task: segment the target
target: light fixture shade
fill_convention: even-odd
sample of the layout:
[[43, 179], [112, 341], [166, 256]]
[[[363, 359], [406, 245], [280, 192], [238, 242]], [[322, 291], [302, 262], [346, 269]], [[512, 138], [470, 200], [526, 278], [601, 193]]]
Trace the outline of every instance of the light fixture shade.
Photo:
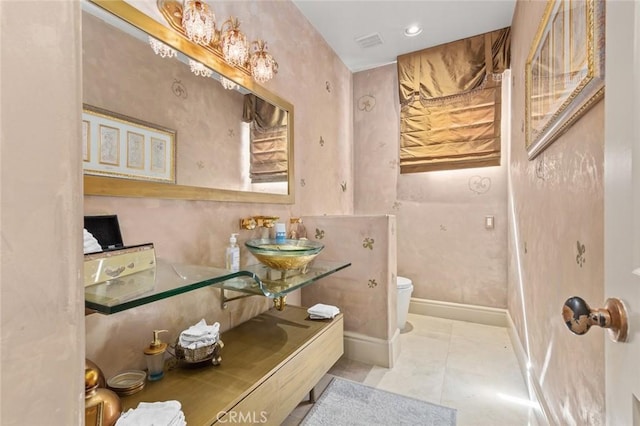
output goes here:
[[223, 56], [226, 62], [235, 66], [243, 66], [247, 62], [249, 51], [247, 40], [245, 35], [239, 29], [239, 21], [233, 16], [222, 25], [221, 45]]
[[269, 80], [277, 73], [278, 67], [277, 63], [271, 54], [267, 52], [267, 47], [266, 42], [259, 40], [254, 43], [254, 52], [251, 57], [250, 61], [251, 71], [254, 80], [260, 83], [263, 83]]
[[192, 59], [189, 59], [189, 63], [191, 71], [196, 75], [198, 76], [207, 77], [211, 76], [212, 72], [212, 71], [201, 63], [196, 61]]
[[177, 54], [176, 50], [161, 42], [153, 37], [149, 36], [149, 42], [152, 49], [154, 53], [164, 58], [168, 57], [169, 58], [175, 57]]
[[212, 40], [215, 29], [215, 15], [208, 5], [204, 1], [196, 0], [184, 0], [182, 16], [182, 25], [188, 38], [195, 43], [203, 45], [208, 45]]

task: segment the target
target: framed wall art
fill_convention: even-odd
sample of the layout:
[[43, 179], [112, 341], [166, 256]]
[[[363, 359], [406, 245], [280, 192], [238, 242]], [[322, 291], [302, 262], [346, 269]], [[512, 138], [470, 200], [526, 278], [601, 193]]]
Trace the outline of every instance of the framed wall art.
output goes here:
[[175, 165], [176, 131], [99, 108], [84, 104], [83, 109], [83, 169], [86, 174], [116, 177], [128, 179], [162, 181], [175, 183]]
[[525, 67], [525, 136], [527, 153], [530, 160], [534, 158], [554, 141], [604, 96], [604, 41], [605, 9], [603, 0], [549, 0], [532, 45]]
[[86, 120], [82, 120], [82, 154], [83, 162], [86, 162], [90, 161], [90, 150], [89, 146], [90, 136], [90, 123]]

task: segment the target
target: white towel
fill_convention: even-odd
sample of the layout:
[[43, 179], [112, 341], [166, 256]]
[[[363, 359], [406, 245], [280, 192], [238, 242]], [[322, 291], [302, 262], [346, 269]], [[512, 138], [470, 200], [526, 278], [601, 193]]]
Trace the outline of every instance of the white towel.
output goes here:
[[181, 332], [179, 339], [179, 343], [183, 348], [196, 349], [200, 347], [212, 345], [218, 341], [220, 324], [217, 322], [211, 325], [207, 325], [205, 320], [203, 319], [196, 324]]
[[95, 237], [91, 233], [84, 229], [83, 236], [84, 254], [97, 252], [101, 252], [102, 248]]
[[141, 401], [136, 408], [123, 413], [117, 421], [115, 426], [186, 426], [186, 420], [182, 411], [180, 402], [171, 399], [171, 401], [146, 403]]
[[333, 318], [341, 312], [338, 307], [331, 305], [326, 305], [320, 303], [308, 308], [307, 312], [309, 313], [311, 319], [326, 319]]

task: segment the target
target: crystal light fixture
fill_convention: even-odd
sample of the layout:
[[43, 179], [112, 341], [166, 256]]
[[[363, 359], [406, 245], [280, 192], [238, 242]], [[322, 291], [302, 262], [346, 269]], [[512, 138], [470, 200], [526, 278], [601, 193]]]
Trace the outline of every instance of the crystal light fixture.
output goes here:
[[243, 66], [247, 60], [249, 51], [246, 37], [239, 29], [240, 24], [237, 18], [232, 16], [222, 25], [221, 46], [224, 59], [230, 64], [236, 66]]
[[220, 82], [223, 87], [228, 90], [232, 90], [238, 87], [238, 84], [228, 79], [223, 76], [220, 76]]
[[277, 73], [278, 67], [277, 63], [271, 54], [267, 52], [267, 45], [265, 41], [261, 40], [257, 40], [252, 43], [254, 47], [254, 52], [251, 56], [250, 60], [251, 74], [256, 82], [263, 83], [269, 80]]
[[196, 61], [192, 59], [189, 59], [189, 63], [191, 71], [196, 75], [198, 76], [207, 77], [211, 76], [212, 72], [212, 71], [201, 63]]
[[174, 49], [154, 38], [149, 35], [149, 42], [155, 54], [159, 55], [163, 58], [169, 58], [176, 57], [177, 53], [175, 49]]
[[208, 5], [204, 1], [198, 0], [184, 0], [182, 19], [182, 26], [185, 31], [188, 38], [196, 44], [207, 45], [211, 42], [215, 29], [215, 15]]
[[[238, 19], [232, 16], [221, 25], [216, 25], [213, 11], [205, 0], [156, 0], [160, 12], [171, 28], [178, 32], [191, 42], [200, 45], [214, 55], [213, 60], [223, 62], [235, 68], [240, 72], [251, 76], [253, 80], [259, 83], [263, 83], [272, 79], [278, 70], [278, 64], [273, 57], [267, 50], [266, 42], [262, 40], [249, 42], [245, 34], [239, 29], [240, 23]], [[212, 71], [200, 64], [191, 65], [192, 71], [198, 75], [210, 76]], [[220, 79], [224, 87], [231, 86], [234, 82], [224, 79]], [[175, 56], [170, 51], [166, 51], [166, 56]], [[158, 50], [158, 54], [162, 55], [165, 50]]]

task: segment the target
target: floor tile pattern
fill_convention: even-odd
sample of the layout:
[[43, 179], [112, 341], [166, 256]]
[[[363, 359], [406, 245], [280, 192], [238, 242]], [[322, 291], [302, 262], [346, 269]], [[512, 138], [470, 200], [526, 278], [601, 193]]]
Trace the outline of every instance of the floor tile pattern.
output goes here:
[[[457, 409], [457, 426], [531, 426], [536, 425], [528, 396], [527, 388], [519, 368], [506, 328], [418, 315], [409, 313], [406, 331], [400, 335], [401, 352], [395, 366], [391, 369], [369, 365], [344, 358], [340, 359], [316, 387], [316, 396], [319, 396], [334, 375], [377, 388]], [[291, 414], [283, 424], [289, 426], [298, 425], [312, 404], [304, 400]]]

